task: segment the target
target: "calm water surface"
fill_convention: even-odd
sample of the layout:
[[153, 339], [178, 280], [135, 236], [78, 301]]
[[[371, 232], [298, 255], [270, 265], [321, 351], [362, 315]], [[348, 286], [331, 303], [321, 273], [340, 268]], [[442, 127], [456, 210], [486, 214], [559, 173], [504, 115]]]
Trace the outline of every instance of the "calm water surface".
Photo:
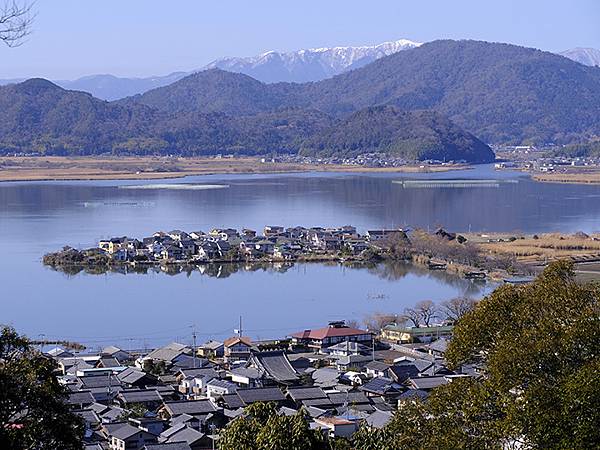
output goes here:
[[[263, 338], [279, 336], [336, 319], [360, 319], [370, 311], [397, 312], [421, 299], [441, 300], [465, 293], [477, 296], [489, 289], [473, 283], [401, 265], [384, 265], [368, 269], [303, 263], [292, 267], [252, 271], [243, 270], [202, 273], [198, 271], [171, 276], [163, 273], [142, 274], [66, 275], [41, 266], [41, 255], [65, 246], [92, 246], [100, 238], [119, 235], [144, 236], [159, 230], [208, 230], [212, 227], [262, 228], [265, 224], [319, 226], [353, 224], [362, 231], [374, 227], [404, 226], [430, 228], [442, 225], [452, 230], [537, 232], [554, 231], [600, 231], [600, 188], [593, 186], [536, 183], [514, 172], [495, 172], [488, 166], [479, 166], [476, 170], [405, 176], [397, 174], [325, 174], [245, 175], [190, 177], [182, 180], [7, 183], [0, 183], [0, 247], [3, 251], [1, 267], [0, 323], [9, 323], [31, 336], [63, 337], [97, 345], [108, 343], [139, 346], [145, 343], [152, 345], [177, 338], [188, 340], [194, 324], [202, 337], [222, 338], [232, 333], [241, 314], [249, 335]], [[461, 187], [404, 187], [391, 181], [409, 179], [499, 179], [497, 186]], [[228, 186], [220, 189], [142, 189], [148, 185], [206, 184]]]

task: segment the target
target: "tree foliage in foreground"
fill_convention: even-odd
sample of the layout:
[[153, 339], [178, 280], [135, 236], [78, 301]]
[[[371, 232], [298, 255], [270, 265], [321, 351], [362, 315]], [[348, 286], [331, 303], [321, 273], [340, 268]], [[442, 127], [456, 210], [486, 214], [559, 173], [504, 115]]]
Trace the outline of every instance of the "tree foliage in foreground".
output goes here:
[[49, 450], [60, 449], [65, 450], [82, 449], [83, 424], [80, 418], [71, 412], [66, 402], [67, 394], [66, 388], [60, 385], [54, 373], [56, 363], [33, 348], [28, 339], [17, 334], [15, 330], [9, 327], [3, 327], [0, 331], [0, 448], [17, 450], [24, 449]]
[[279, 415], [275, 403], [255, 403], [245, 408], [245, 415], [236, 419], [229, 424], [221, 434], [219, 441], [219, 450], [306, 450], [329, 449], [330, 447], [327, 442], [319, 432], [310, 429], [302, 411], [292, 416]]
[[480, 379], [462, 378], [433, 391], [427, 401], [404, 401], [390, 423], [381, 430], [360, 429], [353, 442], [356, 449], [405, 449], [549, 448], [597, 448], [600, 441], [600, 328], [599, 287], [594, 284], [581, 285], [575, 282], [571, 264], [560, 262], [549, 266], [537, 281], [527, 286], [502, 286], [460, 319], [446, 354], [449, 364], [454, 367], [473, 363], [485, 366], [485, 376]]

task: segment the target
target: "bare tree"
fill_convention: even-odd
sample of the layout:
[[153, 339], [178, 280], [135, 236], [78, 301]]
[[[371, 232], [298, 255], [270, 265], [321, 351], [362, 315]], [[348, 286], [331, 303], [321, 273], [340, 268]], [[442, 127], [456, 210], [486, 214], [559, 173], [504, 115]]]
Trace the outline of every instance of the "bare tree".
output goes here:
[[31, 33], [31, 28], [34, 18], [32, 11], [33, 3], [18, 2], [14, 0], [5, 2], [0, 8], [0, 40], [10, 47], [17, 47], [23, 43], [23, 39]]
[[368, 315], [364, 318], [363, 323], [370, 331], [375, 332], [379, 332], [386, 325], [396, 322], [397, 316], [392, 314], [378, 313], [374, 313]]
[[412, 323], [414, 327], [426, 326], [430, 326], [432, 321], [438, 316], [438, 309], [436, 304], [430, 300], [424, 300], [417, 303], [414, 308], [405, 308], [403, 316], [407, 321]]
[[458, 321], [462, 317], [468, 312], [472, 310], [476, 303], [474, 299], [467, 297], [457, 297], [444, 302], [443, 302], [441, 306], [442, 312], [448, 320], [454, 321]]
[[414, 308], [405, 308], [404, 312], [403, 313], [402, 318], [405, 323], [409, 323], [414, 327], [420, 327], [421, 325], [421, 321], [420, 316], [416, 309]]
[[360, 325], [358, 321], [354, 319], [350, 319], [345, 321], [347, 327], [354, 328], [358, 329], [360, 326]]

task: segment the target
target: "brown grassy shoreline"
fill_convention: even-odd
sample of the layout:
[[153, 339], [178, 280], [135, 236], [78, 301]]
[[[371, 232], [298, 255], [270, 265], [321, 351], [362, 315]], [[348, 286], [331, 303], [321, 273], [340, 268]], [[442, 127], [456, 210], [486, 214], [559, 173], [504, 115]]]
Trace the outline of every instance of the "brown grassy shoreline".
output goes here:
[[385, 168], [371, 168], [367, 167], [324, 164], [320, 165], [310, 165], [295, 163], [262, 163], [260, 158], [245, 157], [241, 158], [186, 158], [164, 157], [66, 157], [53, 156], [49, 157], [0, 157], [0, 181], [106, 180], [151, 180], [179, 178], [196, 175], [232, 174], [275, 173], [306, 172], [315, 171], [319, 172], [378, 173], [403, 173], [436, 172], [469, 169], [467, 165], [427, 166], [422, 167], [415, 165]]

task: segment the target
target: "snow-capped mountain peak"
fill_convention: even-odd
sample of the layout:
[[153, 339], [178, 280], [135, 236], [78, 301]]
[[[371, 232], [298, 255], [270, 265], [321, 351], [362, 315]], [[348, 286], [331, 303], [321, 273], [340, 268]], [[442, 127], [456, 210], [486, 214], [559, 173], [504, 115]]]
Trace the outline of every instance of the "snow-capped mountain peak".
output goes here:
[[330, 47], [306, 49], [290, 52], [268, 51], [253, 57], [224, 58], [216, 60], [204, 67], [204, 69], [214, 68], [243, 73], [265, 82], [276, 82], [280, 81], [297, 82], [316, 81], [336, 75], [345, 71], [360, 67], [380, 58], [400, 51], [417, 47], [420, 43], [404, 39], [386, 42], [377, 45], [367, 46]]
[[560, 55], [564, 56], [575, 61], [588, 66], [600, 66], [600, 50], [592, 48], [574, 48], [560, 53]]

